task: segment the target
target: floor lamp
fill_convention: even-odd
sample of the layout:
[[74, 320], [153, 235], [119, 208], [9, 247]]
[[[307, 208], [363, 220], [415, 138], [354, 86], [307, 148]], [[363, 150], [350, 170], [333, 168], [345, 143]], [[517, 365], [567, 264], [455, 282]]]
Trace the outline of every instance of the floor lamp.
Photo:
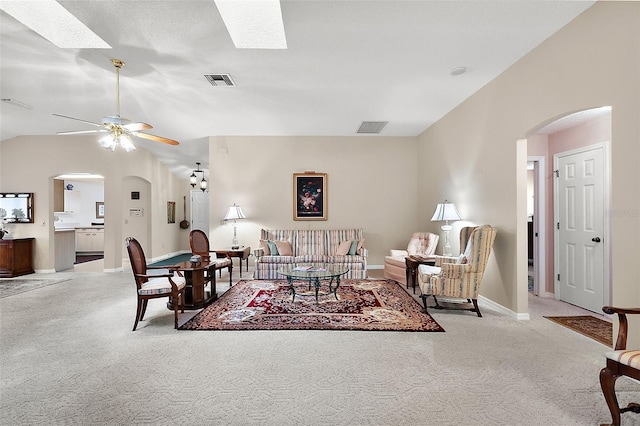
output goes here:
[[446, 223], [440, 227], [444, 231], [445, 243], [443, 251], [443, 256], [452, 256], [449, 238], [449, 232], [453, 226], [449, 225], [449, 221], [461, 220], [461, 217], [454, 203], [449, 203], [446, 199], [444, 203], [437, 204], [437, 206], [431, 221], [443, 221]]
[[234, 205], [229, 207], [227, 212], [223, 220], [227, 221], [229, 220], [233, 220], [233, 225], [232, 223], [234, 233], [233, 236], [231, 249], [234, 250], [238, 249], [239, 247], [236, 231], [237, 225], [237, 220], [246, 218], [240, 206], [237, 206], [234, 202]]

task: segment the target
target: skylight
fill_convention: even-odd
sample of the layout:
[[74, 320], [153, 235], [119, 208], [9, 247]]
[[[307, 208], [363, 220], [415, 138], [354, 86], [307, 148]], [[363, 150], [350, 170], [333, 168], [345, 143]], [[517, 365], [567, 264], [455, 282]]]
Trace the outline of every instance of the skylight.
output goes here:
[[63, 48], [112, 48], [108, 44], [87, 27], [57, 2], [53, 0], [23, 1], [16, 0], [1, 0], [0, 9], [13, 17], [58, 47]]
[[215, 3], [236, 48], [261, 49], [286, 49], [287, 45], [279, 0], [257, 0], [249, 1], [227, 0], [215, 0]]

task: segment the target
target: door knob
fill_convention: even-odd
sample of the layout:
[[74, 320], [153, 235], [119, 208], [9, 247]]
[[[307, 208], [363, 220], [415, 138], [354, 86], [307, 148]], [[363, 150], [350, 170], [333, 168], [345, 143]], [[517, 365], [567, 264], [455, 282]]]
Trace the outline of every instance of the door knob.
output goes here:
[[600, 237], [595, 237], [591, 239], [593, 240], [592, 241], [597, 243], [601, 242], [601, 241]]

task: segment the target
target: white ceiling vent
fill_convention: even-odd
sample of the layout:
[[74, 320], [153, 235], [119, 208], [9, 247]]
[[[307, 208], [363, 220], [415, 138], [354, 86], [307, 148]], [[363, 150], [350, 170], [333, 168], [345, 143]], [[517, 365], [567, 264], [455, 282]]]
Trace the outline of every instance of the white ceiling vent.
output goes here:
[[363, 121], [356, 133], [380, 133], [382, 130], [388, 123], [387, 121]]
[[204, 77], [214, 86], [225, 86], [230, 87], [228, 86], [234, 87], [236, 86], [229, 74], [209, 74]]

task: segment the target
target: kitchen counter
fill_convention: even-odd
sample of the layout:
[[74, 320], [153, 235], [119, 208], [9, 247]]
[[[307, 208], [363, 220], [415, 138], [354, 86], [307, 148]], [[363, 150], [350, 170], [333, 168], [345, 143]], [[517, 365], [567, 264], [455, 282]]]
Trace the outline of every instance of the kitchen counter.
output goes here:
[[75, 243], [76, 237], [74, 228], [60, 228], [55, 230], [54, 234], [55, 254], [55, 271], [61, 271], [73, 268], [75, 261]]

